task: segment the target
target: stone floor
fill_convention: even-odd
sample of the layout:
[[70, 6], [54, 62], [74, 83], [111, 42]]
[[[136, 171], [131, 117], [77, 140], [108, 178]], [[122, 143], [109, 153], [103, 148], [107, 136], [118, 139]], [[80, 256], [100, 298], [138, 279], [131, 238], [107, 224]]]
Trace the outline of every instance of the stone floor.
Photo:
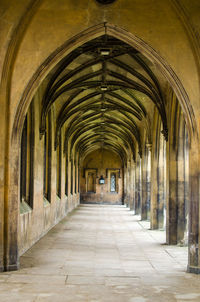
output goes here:
[[53, 229], [34, 246], [21, 257], [21, 269], [16, 272], [4, 273], [0, 274], [0, 302], [8, 302], [34, 302], [44, 301], [53, 302], [147, 302], [151, 301], [155, 302], [192, 301], [200, 301], [200, 276], [186, 273], [187, 253], [187, 248], [181, 247], [165, 246], [164, 231], [148, 231], [149, 226], [148, 222], [140, 222], [138, 216], [134, 216], [128, 209], [122, 206], [82, 205]]

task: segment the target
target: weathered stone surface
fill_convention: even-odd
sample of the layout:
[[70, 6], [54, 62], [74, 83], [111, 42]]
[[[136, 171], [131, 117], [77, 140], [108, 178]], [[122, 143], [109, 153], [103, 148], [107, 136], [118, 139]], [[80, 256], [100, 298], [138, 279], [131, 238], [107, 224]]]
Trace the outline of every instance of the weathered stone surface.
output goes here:
[[[105, 196], [108, 202], [123, 202], [137, 213], [142, 215], [142, 219], [151, 218], [151, 229], [163, 228], [167, 227], [167, 243], [182, 244], [189, 242], [189, 258], [188, 271], [199, 273], [200, 264], [199, 251], [199, 205], [200, 201], [199, 186], [200, 165], [199, 156], [200, 97], [199, 80], [200, 52], [199, 38], [200, 22], [199, 14], [200, 10], [199, 1], [189, 1], [117, 0], [112, 4], [102, 5], [93, 0], [68, 0], [20, 1], [8, 0], [2, 2], [0, 8], [0, 34], [1, 38], [0, 57], [1, 84], [0, 89], [0, 214], [0, 271], [16, 269], [19, 265], [19, 257], [67, 214], [79, 204], [79, 176], [80, 171], [79, 150], [74, 136], [83, 137], [74, 130], [72, 137], [66, 137], [66, 129], [76, 113], [71, 114], [62, 129], [57, 129], [59, 113], [72, 92], [63, 93], [52, 106], [48, 114], [52, 116], [48, 168], [48, 185], [50, 189], [46, 200], [44, 196], [44, 133], [46, 129], [41, 129], [41, 114], [45, 99], [45, 90], [56, 69], [67, 55], [87, 43], [106, 34], [129, 46], [139, 60], [133, 62], [127, 59], [127, 54], [117, 58], [127, 65], [126, 70], [119, 65], [107, 68], [105, 57], [101, 67], [97, 64], [89, 67], [89, 75], [102, 69], [100, 75], [96, 75], [95, 80], [101, 75], [101, 83], [114, 78], [122, 82], [118, 92], [124, 97], [123, 83], [134, 84], [134, 102], [126, 104], [126, 111], [119, 106], [109, 107], [106, 114], [120, 119], [114, 126], [118, 133], [111, 139], [108, 134], [106, 139], [115, 142], [114, 149], [119, 147], [124, 163], [115, 165], [122, 170], [122, 178], [119, 182], [119, 194]], [[33, 99], [34, 107], [34, 167], [31, 182], [32, 186], [33, 210], [20, 215], [20, 144], [24, 119]], [[100, 48], [74, 61], [58, 75], [57, 84], [63, 75], [74, 70], [100, 53]], [[150, 173], [152, 179], [147, 182], [147, 156], [144, 151], [145, 144], [152, 144]], [[60, 163], [61, 169], [58, 173], [57, 154], [55, 149], [57, 140], [60, 139], [61, 157]], [[140, 116], [132, 115], [131, 110], [136, 110], [133, 104], [138, 105], [138, 99], [140, 103]], [[102, 112], [103, 107], [96, 108], [96, 98], [90, 112], [96, 111]], [[78, 112], [82, 116], [89, 105], [88, 101]], [[123, 137], [123, 143], [120, 136], [125, 127], [130, 132]], [[150, 198], [150, 218], [147, 212], [147, 202]], [[96, 200], [101, 201], [101, 193], [97, 191]], [[111, 85], [111, 93], [115, 92], [116, 86]], [[138, 63], [142, 58], [145, 69]], [[74, 77], [84, 76], [81, 71]], [[83, 88], [84, 94], [90, 78]], [[67, 78], [67, 84], [72, 83], [71, 78]], [[177, 299], [184, 299], [182, 295], [177, 295]], [[100, 119], [93, 122], [99, 125], [102, 114]], [[60, 172], [59, 191], [57, 186]], [[109, 102], [102, 96], [101, 101]], [[112, 94], [111, 103], [116, 99]], [[112, 120], [108, 118], [107, 127]], [[135, 72], [129, 71], [132, 66]], [[54, 87], [54, 81], [49, 89]], [[130, 101], [130, 94], [126, 99]], [[123, 104], [120, 98], [119, 105]], [[149, 97], [145, 96], [147, 90]], [[51, 94], [49, 102], [53, 99]], [[193, 298], [198, 299], [194, 293]]]
[[162, 244], [165, 242], [164, 231], [148, 231], [149, 223], [139, 221], [137, 216], [133, 216], [131, 212], [123, 206], [81, 205], [70, 217], [66, 218], [55, 227], [26, 253], [21, 258], [21, 269], [17, 272], [4, 273], [0, 275], [0, 300], [5, 301], [72, 301], [115, 301], [120, 302], [141, 301], [152, 302], [164, 300], [177, 301], [199, 301], [199, 278], [195, 275], [186, 273], [187, 257], [187, 247], [167, 246]]

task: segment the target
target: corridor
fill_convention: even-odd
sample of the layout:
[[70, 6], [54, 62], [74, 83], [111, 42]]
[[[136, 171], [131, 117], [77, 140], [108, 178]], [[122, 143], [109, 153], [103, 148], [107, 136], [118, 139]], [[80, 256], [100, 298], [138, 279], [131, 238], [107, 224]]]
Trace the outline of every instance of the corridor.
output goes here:
[[149, 226], [148, 222], [142, 221], [124, 206], [92, 205], [80, 205], [36, 244], [21, 257], [21, 267], [19, 271], [13, 272], [7, 272], [0, 275], [0, 301], [5, 302], [37, 302], [41, 301], [66, 302], [144, 302], [154, 301], [170, 302], [177, 301], [200, 301], [200, 276], [186, 273], [187, 257], [187, 247], [182, 247], [165, 245], [164, 231], [148, 230]]

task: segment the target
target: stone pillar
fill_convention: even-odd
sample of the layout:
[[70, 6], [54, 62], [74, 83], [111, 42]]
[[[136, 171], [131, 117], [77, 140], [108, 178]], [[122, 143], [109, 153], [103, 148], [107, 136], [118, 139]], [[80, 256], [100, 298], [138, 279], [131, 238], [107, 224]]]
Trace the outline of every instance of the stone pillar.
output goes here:
[[124, 204], [127, 205], [127, 163], [124, 163], [124, 194], [123, 198], [124, 200]]
[[[184, 180], [185, 188], [184, 192], [185, 208], [185, 226], [184, 237], [184, 241], [185, 245], [187, 243], [188, 245], [188, 231], [189, 213], [189, 149], [188, 138], [188, 134], [189, 133], [185, 133], [184, 138], [185, 141], [184, 146]], [[186, 128], [185, 127], [185, 132], [186, 132]]]
[[167, 144], [166, 156], [167, 160], [166, 159], [167, 169], [167, 186], [166, 205], [166, 243], [169, 244], [177, 244], [177, 198], [178, 200], [177, 191], [177, 156], [173, 138], [169, 138], [169, 142]]
[[64, 199], [65, 197], [65, 164], [63, 150], [63, 131], [61, 131], [61, 135], [60, 150], [61, 157], [60, 160], [60, 166], [61, 164], [60, 169], [61, 170], [60, 173], [61, 173], [60, 177], [60, 181], [61, 199]]
[[72, 196], [74, 193], [74, 160], [72, 157], [70, 160], [71, 166], [70, 164], [71, 168], [70, 179], [71, 186], [70, 191]]
[[152, 144], [149, 144], [149, 146], [147, 146], [148, 150], [147, 163], [147, 219], [150, 220], [150, 210], [151, 194], [151, 158]]
[[[4, 177], [2, 177], [0, 180], [0, 271], [1, 273], [4, 269]], [[4, 175], [4, 166], [3, 162], [4, 160], [4, 156], [0, 156], [0, 168], [2, 175]], [[0, 140], [1, 142], [1, 137]], [[0, 152], [1, 154], [1, 149]], [[3, 151], [2, 152], [3, 154]]]
[[131, 168], [131, 162], [129, 159], [127, 162], [127, 176], [126, 180], [127, 186], [127, 199], [126, 203], [127, 201], [127, 205], [130, 209], [131, 190], [130, 191], [131, 185], [131, 178], [130, 174]]
[[71, 199], [72, 201], [71, 190], [71, 161], [67, 152], [66, 156], [68, 159], [68, 167], [67, 165], [68, 173], [68, 210], [71, 211], [72, 204]]
[[78, 158], [78, 192], [80, 195], [80, 185], [81, 171], [80, 158]]
[[150, 225], [151, 229], [157, 229], [158, 227], [158, 167], [157, 148], [157, 144], [155, 139], [153, 142], [151, 156], [151, 192], [150, 211]]
[[141, 210], [141, 201], [142, 197], [141, 186], [141, 175], [140, 171], [141, 173], [140, 166], [140, 159], [139, 154], [136, 160], [136, 173], [135, 180], [136, 178], [135, 185], [135, 213], [136, 215], [140, 214]]
[[5, 230], [4, 235], [4, 271], [11, 271], [19, 269], [19, 263], [18, 240], [18, 227], [19, 221], [18, 223], [19, 213], [19, 178], [20, 180], [19, 173], [20, 169], [19, 168], [19, 149], [17, 145], [11, 147], [12, 156], [8, 156], [8, 166], [6, 179], [5, 196], [5, 212], [4, 226]]
[[199, 216], [199, 179], [200, 175], [199, 162], [200, 164], [198, 145], [198, 141], [191, 141], [191, 146], [189, 152], [189, 185], [190, 183], [189, 198], [190, 201], [189, 206], [189, 227], [188, 250], [188, 272], [200, 274], [200, 254], [199, 250], [200, 240], [199, 235], [200, 231]]
[[6, 85], [6, 81], [4, 77], [2, 77], [2, 85], [0, 88], [0, 105], [1, 109], [0, 130], [0, 147], [1, 145], [0, 152], [0, 170], [1, 174], [0, 181], [0, 272], [4, 270], [4, 206], [5, 192], [4, 188], [5, 182], [5, 159], [6, 143], [7, 137], [6, 139], [7, 133], [7, 129], [6, 106], [7, 102], [5, 101], [6, 99], [6, 88], [5, 90]]
[[188, 243], [187, 242], [187, 234], [185, 234], [186, 226], [186, 213], [187, 205], [186, 192], [188, 189], [188, 182], [187, 178], [189, 177], [188, 172], [186, 168], [187, 164], [187, 156], [188, 150], [187, 141], [185, 140], [185, 136], [188, 136], [187, 135], [184, 122], [183, 120], [180, 126], [179, 136], [178, 151], [178, 186], [177, 190], [178, 196], [178, 207], [177, 220], [178, 218], [177, 225], [177, 243], [182, 244]]
[[130, 170], [130, 210], [134, 210], [134, 206], [135, 200], [134, 201], [135, 193], [135, 164], [133, 160], [134, 159], [131, 159]]
[[[4, 198], [1, 198], [0, 201], [0, 271], [1, 273], [4, 269]], [[5, 197], [3, 195], [3, 192], [0, 193], [1, 197]], [[2, 188], [1, 191], [3, 191]]]
[[143, 151], [143, 157], [141, 163], [142, 161], [142, 192], [141, 209], [141, 220], [146, 220], [147, 218], [147, 155], [146, 148], [144, 153]]
[[142, 164], [142, 192], [141, 211], [141, 220], [147, 220], [148, 214], [148, 204], [149, 200], [148, 199], [149, 195], [149, 191], [148, 174], [149, 173], [148, 169], [149, 169], [148, 165], [149, 153], [151, 148], [151, 144], [146, 144], [146, 145], [145, 149], [143, 153]]
[[165, 224], [164, 219], [165, 219], [164, 214], [165, 205], [166, 201], [166, 194], [165, 190], [166, 188], [165, 169], [166, 160], [165, 147], [165, 143], [164, 138], [161, 134], [160, 136], [159, 152], [158, 165], [158, 200], [157, 198], [158, 204], [158, 228], [161, 229], [163, 228]]

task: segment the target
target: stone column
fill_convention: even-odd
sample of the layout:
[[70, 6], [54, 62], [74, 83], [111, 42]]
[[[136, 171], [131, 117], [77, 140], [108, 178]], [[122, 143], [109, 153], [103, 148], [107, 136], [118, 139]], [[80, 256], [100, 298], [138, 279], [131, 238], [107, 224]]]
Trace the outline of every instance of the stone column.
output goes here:
[[131, 180], [130, 172], [131, 170], [131, 162], [129, 159], [127, 162], [127, 205], [130, 209], [130, 204], [131, 194], [130, 190], [131, 186], [131, 182], [130, 184]]
[[61, 199], [65, 199], [65, 166], [63, 150], [63, 131], [61, 131], [61, 135], [60, 150], [61, 157], [60, 160], [60, 166], [61, 164], [60, 169], [61, 170], [60, 173], [61, 173], [60, 177], [60, 181]]
[[189, 152], [189, 181], [190, 185], [189, 196], [190, 203], [189, 204], [189, 227], [188, 250], [188, 272], [200, 274], [200, 251], [199, 247], [200, 243], [199, 232], [200, 234], [199, 213], [199, 181], [200, 173], [199, 168], [200, 164], [198, 144], [198, 140], [194, 141], [194, 138], [191, 142], [191, 146]]
[[127, 188], [126, 197], [126, 202], [128, 208], [130, 204], [130, 192], [129, 188], [130, 182], [129, 184], [130, 179], [129, 175], [130, 169], [129, 160], [127, 160], [127, 167], [126, 172], [127, 170], [126, 177], [126, 190]]
[[150, 213], [150, 217], [151, 229], [157, 229], [158, 227], [158, 167], [157, 148], [157, 144], [155, 139], [153, 142], [151, 156], [151, 190]]
[[150, 154], [152, 146], [151, 144], [146, 144], [145, 152], [144, 152], [142, 160], [142, 198], [141, 215], [141, 219], [143, 220], [147, 220], [148, 216], [149, 207], [150, 197], [150, 173], [149, 160], [151, 153]]
[[74, 193], [74, 161], [73, 156], [70, 160], [71, 167], [70, 180], [71, 186], [70, 190], [72, 197]]
[[19, 263], [18, 240], [18, 227], [19, 221], [18, 223], [19, 213], [19, 179], [20, 179], [19, 175], [20, 171], [19, 167], [19, 149], [16, 143], [15, 145], [12, 146], [12, 156], [8, 155], [8, 159], [7, 180], [5, 190], [5, 212], [4, 226], [5, 230], [4, 235], [4, 271], [11, 271], [19, 269]]
[[146, 147], [148, 148], [147, 165], [147, 219], [151, 220], [150, 219], [150, 210], [151, 194], [151, 158], [152, 144], [150, 144]]
[[[184, 192], [185, 208], [185, 226], [184, 237], [184, 241], [185, 245], [187, 243], [188, 245], [188, 231], [189, 213], [189, 147], [188, 138], [188, 134], [187, 132], [184, 136], [185, 143], [184, 144], [184, 180], [185, 188]], [[186, 127], [185, 130], [186, 132]]]
[[176, 147], [175, 149], [173, 138], [171, 140], [169, 137], [169, 141], [167, 144], [166, 156], [167, 162], [166, 160], [167, 168], [167, 184], [166, 205], [166, 243], [169, 244], [177, 244], [177, 198], [178, 200], [177, 191], [177, 160]]
[[187, 177], [189, 177], [190, 176], [185, 173], [189, 174], [185, 166], [187, 166], [187, 155], [186, 153], [188, 152], [187, 143], [185, 139], [185, 135], [187, 136], [185, 129], [185, 125], [183, 121], [182, 122], [180, 126], [179, 136], [178, 151], [178, 186], [177, 190], [178, 196], [178, 211], [177, 220], [178, 218], [177, 225], [177, 243], [184, 244], [187, 242], [187, 238], [185, 238], [186, 222], [186, 213], [187, 205], [186, 192], [188, 189], [187, 181]]
[[124, 165], [124, 203], [127, 207], [127, 161]]
[[145, 150], [143, 154], [142, 163], [142, 193], [141, 210], [141, 220], [147, 220], [148, 212], [148, 197], [149, 192], [148, 173], [149, 173], [148, 168], [148, 161], [149, 153], [151, 148], [151, 144], [146, 144]]
[[68, 154], [66, 154], [66, 155], [68, 159], [68, 167], [67, 165], [68, 171], [68, 210], [71, 211], [72, 206], [72, 202], [71, 187], [71, 161]]
[[135, 213], [136, 215], [140, 214], [141, 210], [141, 201], [142, 197], [141, 186], [140, 164], [140, 159], [139, 154], [136, 160], [136, 174], [135, 179], [136, 177], [135, 186]]
[[158, 228], [161, 229], [163, 228], [165, 224], [164, 219], [164, 211], [166, 199], [165, 189], [166, 185], [165, 172], [166, 156], [165, 151], [165, 143], [164, 138], [161, 134], [160, 137], [159, 153], [158, 164], [158, 200], [157, 198], [158, 204]]
[[131, 159], [130, 170], [130, 210], [134, 210], [134, 206], [135, 200], [134, 202], [135, 192], [135, 176], [134, 178], [135, 174], [135, 164], [133, 160], [134, 159]]
[[4, 270], [4, 209], [5, 189], [4, 187], [5, 183], [5, 168], [6, 170], [5, 163], [6, 142], [7, 138], [7, 127], [6, 108], [7, 102], [5, 101], [6, 99], [6, 88], [5, 90], [6, 84], [6, 80], [3, 76], [2, 79], [0, 90], [0, 105], [1, 109], [0, 130], [0, 147], [1, 145], [0, 152], [0, 170], [1, 174], [0, 181], [0, 272]]
[[[3, 197], [0, 202], [0, 271], [1, 273], [4, 269], [4, 198], [3, 193], [0, 193], [1, 197]], [[2, 188], [1, 191], [3, 191]]]
[[141, 209], [141, 220], [146, 220], [147, 218], [147, 152], [146, 148], [144, 153], [143, 151], [142, 164], [142, 192]]

